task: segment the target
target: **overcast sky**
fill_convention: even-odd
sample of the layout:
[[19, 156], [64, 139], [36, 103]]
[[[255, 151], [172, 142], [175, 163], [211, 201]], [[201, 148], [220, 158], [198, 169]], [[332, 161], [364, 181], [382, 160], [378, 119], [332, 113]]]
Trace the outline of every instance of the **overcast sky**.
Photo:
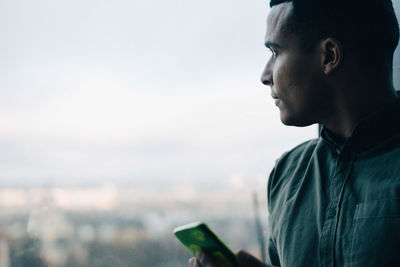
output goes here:
[[111, 183], [122, 184], [155, 183], [161, 184], [180, 183], [192, 183], [228, 184], [237, 186], [263, 184], [277, 157], [296, 144], [317, 135], [316, 127], [302, 128], [286, 127], [281, 125], [278, 111], [270, 97], [270, 90], [258, 81], [268, 55], [263, 43], [268, 2], [264, 0], [170, 0], [0, 0], [0, 186], [81, 185]]

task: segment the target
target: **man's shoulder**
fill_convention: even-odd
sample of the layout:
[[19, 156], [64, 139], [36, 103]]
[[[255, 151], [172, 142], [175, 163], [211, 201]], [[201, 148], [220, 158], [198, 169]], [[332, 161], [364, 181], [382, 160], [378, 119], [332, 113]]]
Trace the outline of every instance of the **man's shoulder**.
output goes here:
[[320, 140], [319, 138], [315, 138], [301, 143], [290, 150], [286, 152], [277, 160], [276, 165], [276, 166], [280, 165], [284, 165], [290, 163], [296, 163], [296, 162], [299, 158], [304, 159], [305, 159], [312, 156], [312, 154]]
[[302, 165], [306, 166], [313, 156], [315, 150], [321, 139], [317, 138], [303, 142], [292, 149], [286, 152], [277, 160], [273, 170], [270, 175], [268, 182], [269, 191], [273, 187], [280, 184], [286, 184], [294, 172], [300, 169]]

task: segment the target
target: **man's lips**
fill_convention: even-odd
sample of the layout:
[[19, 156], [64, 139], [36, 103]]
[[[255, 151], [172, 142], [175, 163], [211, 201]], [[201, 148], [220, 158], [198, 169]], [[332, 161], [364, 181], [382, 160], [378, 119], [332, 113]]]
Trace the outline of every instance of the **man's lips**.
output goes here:
[[271, 97], [274, 99], [279, 99], [279, 97], [277, 93], [272, 89], [271, 90]]
[[278, 105], [280, 101], [280, 99], [278, 95], [273, 92], [272, 91], [271, 96], [275, 101], [275, 104]]

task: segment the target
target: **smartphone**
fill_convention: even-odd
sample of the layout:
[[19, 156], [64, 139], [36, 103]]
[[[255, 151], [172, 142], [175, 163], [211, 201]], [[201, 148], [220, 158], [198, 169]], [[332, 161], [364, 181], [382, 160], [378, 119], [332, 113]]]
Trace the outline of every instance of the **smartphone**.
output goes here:
[[203, 251], [212, 257], [219, 266], [224, 267], [238, 267], [235, 255], [218, 237], [205, 223], [201, 222], [196, 222], [188, 224], [175, 228], [174, 233], [178, 240], [191, 251], [193, 255], [196, 255], [199, 251]]

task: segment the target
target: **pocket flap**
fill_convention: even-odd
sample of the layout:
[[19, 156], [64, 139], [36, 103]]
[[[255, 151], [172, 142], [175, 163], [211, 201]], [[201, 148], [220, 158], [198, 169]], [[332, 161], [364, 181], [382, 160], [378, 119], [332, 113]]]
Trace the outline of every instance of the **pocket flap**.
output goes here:
[[356, 209], [355, 215], [354, 219], [377, 218], [400, 217], [400, 198], [395, 199], [384, 199], [366, 202], [357, 204]]

